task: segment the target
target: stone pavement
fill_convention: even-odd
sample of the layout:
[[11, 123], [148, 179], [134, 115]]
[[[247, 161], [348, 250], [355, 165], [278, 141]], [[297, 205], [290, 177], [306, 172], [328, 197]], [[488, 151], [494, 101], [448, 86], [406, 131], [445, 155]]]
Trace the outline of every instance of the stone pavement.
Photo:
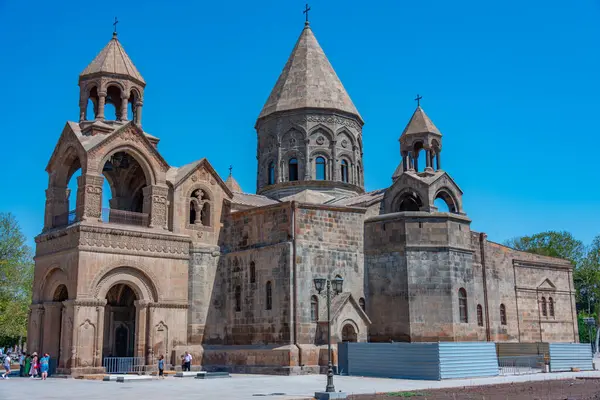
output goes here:
[[[16, 378], [8, 380], [0, 380], [0, 400], [18, 400], [36, 398], [50, 399], [81, 400], [133, 398], [147, 400], [190, 399], [256, 400], [263, 397], [276, 400], [303, 399], [311, 398], [315, 391], [323, 391], [326, 381], [325, 375], [283, 376], [243, 375], [234, 375], [229, 379], [200, 380], [194, 379], [181, 379], [170, 377], [163, 380], [157, 380], [123, 383], [66, 379], [49, 379], [45, 382], [38, 380], [33, 381], [27, 378]], [[336, 376], [334, 380], [337, 389], [353, 394], [445, 388], [539, 380], [561, 379], [588, 376], [600, 378], [600, 371], [575, 373], [559, 373], [438, 381], [422, 381], [358, 377]]]

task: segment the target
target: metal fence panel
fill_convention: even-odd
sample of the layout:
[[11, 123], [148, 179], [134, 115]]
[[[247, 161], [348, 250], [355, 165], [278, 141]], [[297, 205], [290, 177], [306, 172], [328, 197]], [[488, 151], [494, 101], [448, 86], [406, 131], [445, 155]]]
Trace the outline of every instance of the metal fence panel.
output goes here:
[[345, 375], [427, 380], [440, 380], [439, 368], [438, 343], [338, 343], [340, 374]]
[[103, 360], [103, 366], [107, 374], [120, 374], [135, 373], [139, 373], [143, 372], [145, 365], [145, 361], [143, 357], [105, 357]]
[[512, 356], [498, 357], [499, 370], [501, 375], [516, 375], [540, 373], [542, 372], [545, 364], [545, 357], [542, 355], [530, 355], [528, 356]]
[[496, 343], [497, 353], [498, 357], [508, 357], [531, 356], [547, 356], [549, 352], [549, 345], [547, 342], [527, 343]]
[[566, 343], [552, 343], [549, 345], [550, 363], [550, 372], [569, 371], [573, 368], [578, 368], [581, 370], [593, 370], [592, 359], [592, 354], [590, 344]]
[[496, 354], [496, 348], [494, 343], [478, 342], [441, 342], [439, 346], [440, 372], [440, 379], [447, 379], [494, 376], [499, 374], [498, 362]]

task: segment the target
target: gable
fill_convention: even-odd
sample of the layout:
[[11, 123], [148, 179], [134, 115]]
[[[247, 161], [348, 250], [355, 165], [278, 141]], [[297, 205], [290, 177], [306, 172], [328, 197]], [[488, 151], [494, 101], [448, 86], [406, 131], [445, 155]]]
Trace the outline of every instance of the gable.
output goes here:
[[437, 192], [437, 190], [443, 187], [448, 187], [454, 189], [462, 195], [463, 192], [453, 179], [445, 172], [434, 178], [431, 184], [432, 189]]
[[543, 290], [556, 290], [556, 286], [547, 278], [538, 286], [538, 289]]
[[72, 146], [76, 151], [82, 165], [84, 164], [85, 150], [81, 143], [79, 139], [71, 127], [69, 123], [66, 123], [46, 167], [46, 171], [50, 172], [51, 168], [57, 157], [61, 157], [62, 152]]
[[[155, 164], [160, 166], [161, 171], [166, 173], [169, 169], [169, 165], [159, 153], [155, 146], [153, 146], [142, 130], [132, 122], [129, 122], [121, 127], [111, 134], [107, 135], [106, 138], [95, 145], [89, 150], [89, 155], [96, 155], [102, 152], [106, 154], [112, 151], [113, 147], [117, 147], [122, 143], [127, 143], [139, 150], [143, 150], [145, 154], [155, 161]], [[115, 143], [120, 139], [121, 143]]]
[[182, 184], [189, 179], [195, 180], [193, 179], [198, 177], [196, 176], [201, 176], [206, 177], [202, 180], [208, 180], [212, 178], [222, 189], [226, 193], [230, 199], [233, 198], [233, 194], [209, 162], [204, 158], [198, 161], [197, 161], [195, 166], [181, 176], [176, 176], [172, 184], [174, 189]]
[[346, 308], [352, 308], [360, 317], [367, 326], [371, 324], [371, 321], [365, 312], [354, 298], [351, 293], [346, 292], [339, 295], [334, 299], [334, 304], [332, 304], [333, 311], [331, 315], [331, 321], [333, 321], [341, 315], [347, 314]]

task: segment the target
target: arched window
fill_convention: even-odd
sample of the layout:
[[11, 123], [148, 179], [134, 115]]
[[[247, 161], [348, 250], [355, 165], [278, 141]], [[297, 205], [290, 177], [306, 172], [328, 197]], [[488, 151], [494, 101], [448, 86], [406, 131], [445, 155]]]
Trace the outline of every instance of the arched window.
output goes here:
[[468, 323], [467, 299], [467, 294], [465, 289], [464, 288], [460, 288], [458, 293], [459, 303], [459, 307], [460, 321], [464, 323]]
[[553, 317], [555, 316], [554, 307], [554, 302], [552, 297], [549, 297], [548, 303], [549, 307], [549, 313], [551, 317]]
[[252, 261], [250, 264], [250, 283], [255, 283], [256, 281], [256, 273], [255, 262]]
[[289, 171], [288, 180], [291, 181], [297, 181], [298, 179], [298, 162], [296, 158], [291, 158], [288, 165]]
[[501, 324], [503, 325], [507, 325], [507, 322], [506, 309], [504, 304], [501, 304], [500, 307], [500, 316]]
[[268, 168], [268, 184], [271, 185], [275, 183], [275, 166], [274, 162], [270, 162]]
[[240, 312], [241, 310], [241, 288], [240, 286], [236, 286], [235, 291], [235, 310], [236, 312]]
[[272, 284], [269, 280], [266, 285], [266, 310], [271, 310], [272, 308]]
[[311, 321], [314, 322], [318, 321], [318, 316], [319, 312], [318, 305], [318, 300], [317, 296], [313, 295], [312, 297], [311, 295]]
[[189, 217], [189, 221], [190, 225], [207, 226], [211, 226], [211, 206], [210, 199], [206, 193], [202, 189], [198, 189], [193, 191], [190, 201]]
[[547, 305], [546, 298], [542, 296], [541, 301], [542, 315], [545, 317], [547, 317]]
[[360, 298], [359, 301], [359, 305], [364, 312], [366, 312], [366, 305], [365, 300], [364, 298]]
[[483, 314], [482, 307], [479, 303], [477, 306], [477, 318], [478, 326], [483, 326]]
[[349, 182], [349, 166], [348, 161], [344, 160], [343, 160], [341, 162], [341, 181], [346, 183]]
[[324, 157], [318, 156], [320, 157], [317, 157], [315, 162], [316, 164], [316, 174], [315, 178], [318, 180], [325, 180], [326, 178], [326, 162]]

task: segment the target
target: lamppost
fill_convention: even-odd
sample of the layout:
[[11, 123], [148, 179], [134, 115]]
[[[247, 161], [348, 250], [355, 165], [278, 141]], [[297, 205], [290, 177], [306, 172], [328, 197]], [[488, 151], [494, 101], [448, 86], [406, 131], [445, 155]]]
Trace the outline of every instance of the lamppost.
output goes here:
[[335, 279], [317, 278], [314, 279], [315, 288], [320, 295], [324, 288], [326, 287], [326, 291], [325, 295], [327, 300], [327, 325], [328, 331], [327, 335], [328, 343], [328, 360], [327, 383], [325, 393], [331, 393], [336, 391], [333, 382], [333, 369], [331, 357], [331, 317], [330, 313], [331, 309], [331, 298], [336, 295], [342, 292], [343, 284], [343, 279], [340, 277], [336, 277]]

